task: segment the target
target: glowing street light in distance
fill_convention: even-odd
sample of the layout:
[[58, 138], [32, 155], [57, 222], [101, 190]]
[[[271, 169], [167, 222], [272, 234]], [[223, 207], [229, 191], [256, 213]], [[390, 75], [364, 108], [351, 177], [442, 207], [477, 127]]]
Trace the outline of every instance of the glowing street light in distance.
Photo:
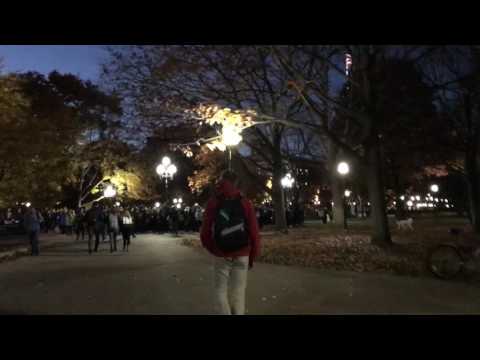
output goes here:
[[348, 163], [344, 162], [340, 162], [337, 167], [337, 172], [342, 175], [347, 175], [349, 173], [350, 169]]

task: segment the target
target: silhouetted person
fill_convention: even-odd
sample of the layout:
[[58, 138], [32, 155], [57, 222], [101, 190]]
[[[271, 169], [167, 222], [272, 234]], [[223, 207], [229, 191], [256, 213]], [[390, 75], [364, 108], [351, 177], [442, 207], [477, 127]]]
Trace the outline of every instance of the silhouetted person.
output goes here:
[[110, 252], [117, 251], [117, 236], [120, 232], [120, 228], [119, 213], [118, 209], [112, 209], [108, 214], [108, 225], [110, 244]]
[[31, 256], [39, 256], [39, 242], [40, 222], [38, 217], [37, 212], [34, 207], [29, 207], [26, 212], [24, 217], [23, 224], [28, 235], [31, 246]]
[[133, 227], [133, 220], [129, 211], [125, 210], [121, 215], [120, 222], [120, 226], [122, 234], [123, 242], [123, 251], [127, 251], [128, 253], [128, 248], [130, 244], [130, 239]]

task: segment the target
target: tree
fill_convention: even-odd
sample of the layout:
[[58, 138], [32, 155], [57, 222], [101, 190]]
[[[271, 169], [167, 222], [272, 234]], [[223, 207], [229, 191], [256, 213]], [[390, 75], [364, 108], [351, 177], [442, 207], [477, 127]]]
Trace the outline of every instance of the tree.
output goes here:
[[[391, 105], [405, 113], [404, 109], [409, 109], [414, 93], [409, 90], [405, 90], [406, 97], [394, 98], [395, 88], [389, 81], [395, 81], [389, 78], [397, 73], [388, 69], [398, 60], [408, 59], [414, 66], [431, 51], [428, 47], [418, 48], [382, 46], [346, 46], [339, 54], [340, 60], [335, 62], [335, 57], [329, 58], [314, 48], [304, 48], [306, 54], [311, 57], [311, 61], [329, 65], [330, 70], [344, 76], [346, 71], [338, 64], [348, 52], [353, 60], [353, 66], [347, 78], [350, 96], [350, 101], [346, 103], [340, 98], [334, 96], [320, 83], [301, 68], [295, 66], [289, 61], [282, 48], [275, 48], [278, 60], [291, 75], [293, 88], [302, 97], [313, 117], [317, 119], [317, 124], [311, 124], [312, 131], [318, 131], [327, 136], [333, 147], [358, 163], [365, 170], [369, 195], [372, 206], [373, 233], [372, 242], [385, 245], [392, 244], [386, 214], [383, 156], [384, 143], [388, 142], [387, 135], [391, 126], [405, 121], [398, 117], [394, 119], [386, 116], [387, 104]], [[338, 123], [331, 115], [332, 113], [343, 122], [338, 132]], [[399, 62], [396, 66], [408, 68], [408, 63]], [[408, 81], [418, 81], [411, 77]], [[414, 74], [411, 70], [408, 74]]]
[[14, 202], [19, 200], [23, 192], [18, 193], [19, 198], [14, 199], [11, 194], [16, 192], [14, 179], [15, 175], [16, 165], [21, 163], [22, 154], [27, 153], [31, 154], [31, 148], [24, 145], [28, 143], [18, 140], [22, 140], [28, 128], [27, 123], [28, 118], [27, 115], [29, 103], [27, 98], [21, 92], [21, 85], [18, 77], [11, 75], [2, 75], [0, 78], [0, 206], [4, 206], [13, 201]]
[[[182, 122], [194, 121], [194, 126], [199, 124], [192, 115], [192, 111], [185, 114], [185, 110], [195, 109], [203, 105], [209, 108], [218, 106], [220, 112], [231, 108], [240, 111], [253, 111], [272, 118], [292, 119], [302, 114], [304, 107], [296, 95], [288, 91], [286, 73], [273, 59], [271, 49], [264, 46], [150, 46], [140, 47], [136, 46], [124, 51], [113, 51], [113, 62], [104, 69], [116, 85], [116, 90], [126, 98], [132, 106], [132, 112], [140, 116], [146, 126], [160, 127], [177, 125]], [[267, 121], [243, 132], [243, 140], [253, 155], [247, 158], [273, 174], [273, 195], [278, 229], [286, 228], [284, 199], [280, 181], [285, 172], [285, 161], [290, 155], [288, 138], [295, 137], [302, 139], [308, 138], [305, 134], [301, 135], [302, 129], [288, 129], [280, 122]], [[217, 135], [214, 127], [195, 127], [203, 130], [207, 138]], [[195, 144], [201, 136], [199, 131], [196, 139], [191, 139]], [[301, 152], [306, 152], [308, 146], [301, 148]], [[228, 118], [236, 116], [234, 110]]]
[[[28, 200], [39, 206], [51, 206], [63, 197], [64, 187], [70, 177], [75, 174], [80, 150], [83, 146], [88, 132], [97, 138], [105, 137], [111, 113], [120, 113], [119, 103], [115, 98], [104, 93], [91, 83], [80, 79], [72, 75], [53, 72], [46, 76], [33, 72], [8, 76], [10, 81], [14, 81], [16, 85], [12, 94], [25, 100], [25, 105], [10, 121], [6, 122], [1, 134], [5, 139], [0, 146], [0, 152], [3, 156], [0, 164], [2, 181], [0, 187], [0, 191], [9, 203]], [[11, 99], [10, 104], [16, 104]]]
[[[469, 199], [470, 220], [476, 233], [480, 235], [480, 88], [478, 84], [480, 79], [480, 50], [474, 46], [465, 46], [457, 47], [449, 46], [441, 49], [436, 57], [429, 63], [425, 74], [437, 90], [437, 102], [444, 115], [442, 124], [448, 127], [448, 136], [442, 142], [450, 151], [453, 156], [448, 159], [449, 168], [463, 175], [468, 189]], [[460, 164], [456, 161], [459, 157], [463, 158]]]

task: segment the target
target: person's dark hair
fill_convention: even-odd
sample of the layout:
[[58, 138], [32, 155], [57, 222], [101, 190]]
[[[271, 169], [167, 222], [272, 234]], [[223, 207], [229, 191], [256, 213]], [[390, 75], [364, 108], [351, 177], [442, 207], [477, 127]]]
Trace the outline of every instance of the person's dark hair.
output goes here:
[[237, 176], [233, 171], [229, 170], [225, 170], [222, 174], [221, 179], [223, 180], [227, 180], [235, 184], [237, 181]]

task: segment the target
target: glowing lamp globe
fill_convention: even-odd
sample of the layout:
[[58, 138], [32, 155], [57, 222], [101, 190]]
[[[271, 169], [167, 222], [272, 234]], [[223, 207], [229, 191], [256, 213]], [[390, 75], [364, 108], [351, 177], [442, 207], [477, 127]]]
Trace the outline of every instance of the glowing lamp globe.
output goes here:
[[174, 175], [177, 171], [177, 167], [174, 165], [172, 164], [167, 167], [166, 172], [170, 175]]
[[349, 167], [348, 163], [344, 162], [340, 162], [337, 167], [337, 170], [339, 174], [344, 175], [348, 174], [350, 170]]
[[290, 188], [292, 187], [295, 180], [292, 178], [290, 174], [286, 174], [286, 176], [281, 179], [281, 183], [282, 187], [286, 188]]
[[432, 184], [434, 185], [431, 185], [430, 189], [432, 192], [437, 193], [439, 190], [439, 186], [436, 184]]
[[235, 146], [239, 144], [242, 140], [242, 136], [239, 133], [234, 127], [229, 126], [225, 127], [225, 125], [222, 130], [222, 143], [227, 146]]
[[156, 171], [158, 175], [162, 175], [166, 172], [166, 168], [163, 164], [159, 164], [156, 168]]
[[165, 158], [164, 156], [162, 160], [162, 164], [166, 169], [171, 163], [171, 161], [169, 157], [165, 156]]
[[104, 191], [104, 197], [109, 198], [114, 197], [116, 194], [116, 190], [112, 187], [114, 186], [108, 185], [106, 189]]

